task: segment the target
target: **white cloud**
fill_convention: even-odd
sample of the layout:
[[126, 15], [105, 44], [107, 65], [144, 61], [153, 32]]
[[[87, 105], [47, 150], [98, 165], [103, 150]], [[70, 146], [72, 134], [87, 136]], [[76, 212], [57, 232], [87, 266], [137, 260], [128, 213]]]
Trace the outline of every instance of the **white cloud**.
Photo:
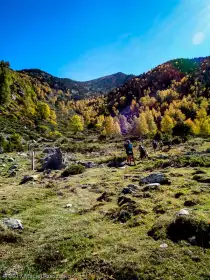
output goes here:
[[198, 45], [202, 43], [204, 40], [205, 36], [203, 32], [200, 32], [196, 33], [193, 35], [192, 42], [194, 45]]

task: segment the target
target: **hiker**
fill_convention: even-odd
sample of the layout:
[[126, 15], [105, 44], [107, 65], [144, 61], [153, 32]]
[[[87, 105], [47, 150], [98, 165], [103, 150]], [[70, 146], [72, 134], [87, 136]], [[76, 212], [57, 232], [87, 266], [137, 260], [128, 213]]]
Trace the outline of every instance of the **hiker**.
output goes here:
[[158, 146], [158, 141], [154, 140], [153, 139], [152, 146], [153, 144], [154, 153], [157, 148]]
[[130, 140], [129, 141], [128, 139], [124, 145], [126, 151], [127, 157], [127, 162], [130, 166], [131, 164], [132, 160], [134, 163], [134, 165], [136, 165], [135, 160], [133, 153], [133, 146]]
[[145, 147], [141, 144], [139, 145], [140, 159], [147, 158], [148, 158], [148, 154]]

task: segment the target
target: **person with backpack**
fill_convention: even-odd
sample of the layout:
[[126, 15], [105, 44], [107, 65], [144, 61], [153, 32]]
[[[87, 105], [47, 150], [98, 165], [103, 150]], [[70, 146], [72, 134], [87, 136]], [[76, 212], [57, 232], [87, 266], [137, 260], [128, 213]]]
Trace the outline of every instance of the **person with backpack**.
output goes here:
[[134, 156], [133, 151], [133, 146], [130, 140], [127, 140], [125, 144], [124, 145], [126, 151], [127, 157], [127, 162], [130, 166], [131, 164], [132, 160], [134, 163], [134, 165], [136, 165]]
[[154, 140], [153, 140], [152, 144], [154, 152], [155, 152], [158, 147], [158, 141]]
[[147, 158], [148, 158], [148, 154], [145, 147], [140, 143], [139, 147], [140, 157], [139, 156], [140, 159]]

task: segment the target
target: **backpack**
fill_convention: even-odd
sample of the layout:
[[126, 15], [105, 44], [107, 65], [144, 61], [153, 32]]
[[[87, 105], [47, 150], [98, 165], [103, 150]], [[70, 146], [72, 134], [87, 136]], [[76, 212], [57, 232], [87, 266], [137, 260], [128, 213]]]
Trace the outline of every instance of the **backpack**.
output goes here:
[[130, 152], [132, 152], [132, 144], [130, 143], [128, 143], [127, 147], [127, 151]]

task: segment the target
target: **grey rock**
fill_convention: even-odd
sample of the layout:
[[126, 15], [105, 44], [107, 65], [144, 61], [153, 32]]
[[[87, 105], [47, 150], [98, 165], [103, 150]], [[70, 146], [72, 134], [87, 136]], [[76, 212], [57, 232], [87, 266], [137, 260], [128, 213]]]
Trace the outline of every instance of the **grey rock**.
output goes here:
[[14, 170], [18, 168], [18, 165], [13, 165], [8, 169], [10, 170]]
[[184, 209], [182, 209], [177, 212], [177, 216], [182, 216], [189, 215], [190, 214], [188, 210]]
[[144, 191], [155, 190], [159, 190], [160, 189], [159, 186], [160, 188], [160, 183], [153, 183], [145, 185], [143, 189]]
[[16, 160], [12, 158], [8, 158], [7, 161], [10, 162], [14, 162]]
[[155, 183], [164, 184], [170, 184], [170, 182], [168, 178], [167, 178], [165, 174], [161, 173], [153, 173], [145, 177], [140, 179], [140, 184], [151, 184]]
[[169, 155], [163, 154], [159, 154], [161, 155], [157, 155], [156, 158], [157, 159], [168, 159], [169, 157]]
[[11, 170], [8, 175], [8, 177], [15, 177], [17, 174], [15, 170]]
[[45, 158], [43, 159], [43, 163], [42, 167], [40, 171], [43, 171], [47, 169], [58, 170], [59, 170], [65, 167], [65, 165], [63, 159], [63, 155], [60, 149], [55, 149], [53, 153], [49, 155]]
[[58, 191], [57, 194], [59, 196], [63, 196], [65, 194], [61, 191]]
[[121, 193], [125, 194], [129, 194], [137, 192], [135, 191], [138, 190], [139, 186], [133, 184], [129, 184], [126, 188], [125, 186], [121, 192]]
[[66, 205], [65, 208], [71, 208], [72, 207], [72, 203], [71, 205], [70, 203]]
[[163, 248], [167, 248], [169, 246], [165, 243], [162, 244], [158, 247]]
[[23, 226], [20, 220], [12, 218], [4, 218], [2, 221], [3, 225], [10, 229], [23, 229]]
[[93, 162], [89, 161], [91, 162], [88, 162], [78, 161], [77, 164], [80, 164], [87, 168], [93, 168], [97, 166], [97, 164]]
[[20, 185], [30, 181], [32, 181], [36, 180], [38, 176], [36, 175], [29, 176], [27, 175], [25, 176], [24, 176], [20, 183]]

